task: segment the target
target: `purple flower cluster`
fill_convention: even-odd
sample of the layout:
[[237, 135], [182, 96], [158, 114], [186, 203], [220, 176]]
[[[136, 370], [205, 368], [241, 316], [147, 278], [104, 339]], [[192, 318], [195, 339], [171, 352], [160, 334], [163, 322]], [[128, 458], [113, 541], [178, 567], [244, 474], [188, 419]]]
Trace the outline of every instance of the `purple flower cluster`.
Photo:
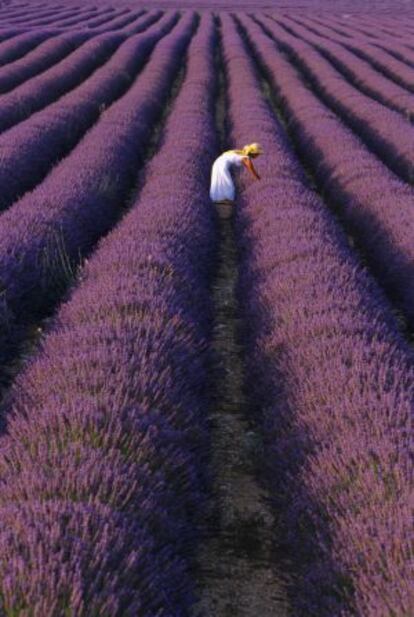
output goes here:
[[[398, 41], [383, 36], [380, 41], [370, 40], [371, 45], [361, 37], [355, 36], [355, 30], [346, 28], [339, 33], [346, 35], [341, 41], [343, 45], [360, 56], [365, 59], [382, 73], [409, 90], [414, 91], [414, 82], [412, 68], [408, 65], [414, 63], [414, 55], [412, 45], [411, 48], [401, 44], [399, 45], [403, 31], [403, 23], [400, 21], [396, 27], [396, 32], [398, 32]], [[370, 29], [373, 34], [376, 30], [376, 26], [372, 25]], [[330, 21], [324, 18], [324, 24], [329, 25]], [[412, 39], [413, 31], [412, 33], [409, 35]]]
[[19, 59], [34, 49], [48, 39], [57, 31], [38, 31], [18, 33], [14, 36], [12, 31], [12, 37], [8, 31], [4, 34], [5, 39], [0, 42], [0, 66], [2, 66]]
[[34, 7], [31, 9], [27, 9], [23, 12], [19, 14], [5, 16], [1, 19], [5, 25], [17, 25], [24, 28], [31, 27], [41, 27], [52, 25], [57, 25], [61, 22], [69, 21], [69, 25], [76, 25], [78, 19], [85, 15], [85, 20], [89, 14], [89, 17], [96, 13], [96, 9], [92, 11], [89, 6], [82, 9], [69, 8], [57, 9], [53, 11], [51, 8], [44, 10]]
[[[123, 9], [121, 8], [117, 9], [110, 7], [105, 15], [103, 11], [93, 19], [88, 19], [84, 25], [88, 28], [96, 28], [100, 26], [108, 25], [111, 21], [120, 17], [124, 17], [130, 13], [131, 13], [130, 9], [125, 8]], [[145, 11], [141, 10], [142, 15]]]
[[[407, 64], [414, 64], [414, 53], [413, 48], [409, 46], [409, 41], [404, 41], [404, 36], [412, 38], [414, 31], [409, 34], [404, 30], [404, 21], [400, 21], [392, 26], [396, 29], [392, 32], [384, 28], [384, 18], [380, 19], [375, 24], [371, 23], [367, 29], [358, 28], [359, 23], [353, 22], [351, 28], [345, 27], [343, 22], [338, 30], [337, 22], [328, 18], [321, 20], [314, 20], [307, 17], [299, 19], [302, 24], [311, 27], [316, 34], [342, 44], [342, 46], [351, 49], [353, 44], [355, 54], [365, 58], [372, 65], [376, 64], [380, 72], [388, 73], [392, 80], [396, 82], [400, 81], [398, 76], [406, 75], [409, 85], [413, 83], [412, 77], [407, 71]], [[386, 50], [388, 54], [379, 53], [380, 62], [385, 60], [384, 72], [376, 60], [377, 50]], [[403, 62], [388, 62], [392, 56]], [[362, 38], [359, 34], [360, 29], [363, 34]]]
[[[92, 8], [85, 7], [85, 8], [78, 11], [74, 13], [72, 17], [67, 17], [53, 22], [53, 27], [62, 28], [68, 28], [72, 29], [78, 27], [85, 27], [89, 19], [97, 19], [95, 18], [101, 14], [97, 12], [96, 7]], [[140, 15], [144, 12], [141, 10]]]
[[[208, 197], [208, 172], [216, 148], [213, 112], [215, 31], [211, 17], [204, 17], [190, 46], [185, 79], [168, 120], [160, 149], [146, 169], [146, 183], [138, 200], [117, 228], [104, 239], [82, 273], [80, 284], [62, 307], [38, 354], [17, 380], [7, 434], [0, 444], [0, 548], [0, 591], [3, 611], [8, 614], [29, 610], [35, 615], [107, 615], [123, 617], [141, 615], [186, 615], [193, 599], [192, 546], [197, 537], [197, 517], [205, 502], [208, 443], [207, 344], [210, 327], [209, 279], [215, 243], [215, 223]], [[177, 155], [187, 174], [177, 172]]]
[[[57, 130], [64, 131], [63, 142], [70, 148], [70, 139], [76, 140], [91, 122], [91, 116], [96, 117], [101, 107], [106, 106], [128, 86], [154, 45], [172, 25], [173, 17], [169, 14], [152, 28], [148, 28], [140, 40], [131, 36], [150, 26], [156, 20], [155, 16], [147, 17], [131, 30], [99, 35], [84, 44], [63, 61], [2, 97], [2, 103], [0, 111], [0, 130], [3, 131], [24, 120], [35, 112], [47, 107], [42, 115], [37, 115], [17, 128], [17, 133], [9, 133], [3, 137], [3, 159], [6, 165], [8, 142], [19, 154], [22, 152], [21, 139], [32, 142], [32, 149], [38, 153], [45, 149], [48, 157], [53, 156], [54, 150], [49, 150], [50, 144], [39, 144], [31, 134], [31, 130], [42, 135], [55, 134]], [[71, 34], [75, 41], [89, 38], [91, 34], [87, 31]], [[31, 175], [23, 174], [27, 182], [37, 183], [35, 170], [31, 167]], [[118, 53], [111, 57], [128, 35], [131, 39]], [[16, 178], [16, 183], [20, 185], [20, 193], [26, 189], [23, 178]], [[3, 199], [6, 199], [5, 190], [2, 186]], [[31, 164], [36, 158], [29, 157]], [[12, 168], [16, 169], [15, 163], [11, 162]], [[9, 170], [5, 171], [9, 178]]]
[[[14, 338], [13, 322], [15, 317], [19, 320], [44, 309], [62, 289], [62, 281], [69, 262], [78, 263], [81, 256], [86, 254], [102, 234], [107, 232], [120, 215], [123, 203], [132, 187], [155, 121], [159, 117], [181, 63], [181, 56], [189, 42], [194, 28], [194, 14], [187, 14], [159, 44], [142, 72], [127, 93], [102, 114], [100, 119], [68, 157], [62, 160], [32, 192], [28, 193], [0, 217], [0, 280], [2, 284], [2, 313], [0, 317], [0, 331], [2, 337]], [[136, 53], [141, 47], [141, 37], [126, 43], [125, 55], [129, 58], [130, 66], [141, 63]], [[153, 45], [163, 30], [171, 27], [176, 15], [165, 16], [157, 31], [148, 36]], [[113, 76], [113, 68], [107, 71]]]
[[38, 20], [43, 25], [50, 23], [47, 19], [54, 20], [70, 16], [75, 13], [74, 7], [67, 6], [65, 7], [56, 7], [54, 11], [52, 7], [42, 6], [33, 6], [31, 7], [26, 5], [22, 7], [9, 7], [2, 9], [0, 16], [4, 21], [6, 25], [24, 25], [34, 20]]
[[409, 320], [414, 320], [414, 244], [412, 240], [414, 232], [414, 221], [411, 213], [414, 193], [412, 188], [392, 174], [342, 123], [305, 85], [295, 69], [286, 60], [271, 41], [253, 21], [240, 18], [250, 35], [250, 39], [259, 57], [266, 67], [276, 93], [289, 118], [289, 126], [297, 137], [299, 147], [319, 181], [323, 191], [335, 204], [339, 204], [341, 215], [350, 225], [359, 241], [372, 268], [380, 277], [381, 282], [400, 303]]
[[264, 18], [263, 22], [280, 47], [288, 52], [314, 86], [320, 97], [341, 115], [344, 119], [387, 164], [407, 181], [411, 182], [414, 177], [414, 135], [409, 122], [398, 113], [382, 105], [359, 91], [351, 84], [315, 49], [307, 43], [290, 34], [270, 18]]
[[335, 42], [322, 40], [320, 36], [313, 34], [300, 25], [285, 19], [277, 19], [278, 23], [286, 26], [293, 34], [310, 43], [324, 55], [354, 86], [383, 104], [405, 115], [407, 119], [414, 118], [414, 95], [378, 72], [367, 62]]
[[[14, 37], [18, 36], [26, 32], [19, 29], [13, 29], [7, 28], [3, 30], [0, 30], [0, 43], [2, 43], [5, 41], [9, 41]], [[11, 62], [15, 61], [12, 58]], [[55, 35], [58, 32], [54, 32]]]
[[[101, 36], [82, 47], [76, 59], [84, 63], [82, 69], [91, 68], [91, 46], [97, 52], [101, 62], [113, 54], [108, 61], [78, 86], [57, 100], [0, 136], [0, 151], [2, 155], [2, 164], [0, 170], [0, 205], [2, 209], [6, 208], [19, 196], [39, 183], [55, 162], [63, 158], [102, 114], [103, 110], [124, 94], [131, 85], [156, 44], [171, 28], [176, 19], [173, 14], [169, 14], [145, 33], [128, 38], [123, 45], [119, 46], [122, 39], [116, 33]], [[64, 87], [70, 86], [74, 79], [79, 82], [79, 75], [66, 69], [63, 79], [58, 83], [52, 82], [52, 89], [44, 90], [44, 78], [28, 84], [26, 90], [29, 95], [26, 99], [35, 100], [35, 105], [45, 104], [50, 97], [56, 98], [56, 94]], [[16, 113], [20, 113], [15, 101], [21, 101], [21, 93], [19, 89], [5, 96], [8, 106], [3, 108], [3, 125], [17, 121]], [[47, 78], [50, 82], [54, 70], [50, 70]], [[2, 118], [0, 111], [0, 127]]]
[[[248, 387], [257, 420], [263, 430], [264, 449], [263, 464], [282, 528], [280, 539], [296, 567], [291, 599], [296, 615], [325, 617], [410, 615], [414, 610], [414, 600], [410, 571], [410, 542], [412, 538], [412, 509], [413, 467], [410, 458], [414, 361], [398, 332], [389, 307], [376, 285], [349, 247], [345, 236], [314, 191], [307, 187], [301, 166], [292, 153], [281, 126], [261, 95], [259, 81], [231, 18], [222, 17], [223, 42], [228, 84], [232, 135], [234, 143], [245, 143], [252, 135], [263, 144], [265, 155], [258, 160], [262, 181], [244, 180], [237, 210], [237, 222], [240, 262], [239, 294], [244, 313]], [[252, 37], [256, 41], [260, 37], [254, 30]]]
[[73, 32], [79, 29], [84, 29], [95, 28], [99, 32], [104, 32], [123, 28], [130, 25], [134, 22], [141, 21], [141, 17], [145, 20], [152, 17], [156, 13], [160, 11], [151, 11], [147, 13], [142, 8], [137, 10], [129, 10], [121, 9], [115, 10], [108, 7], [98, 12], [96, 9], [86, 8], [82, 10], [76, 9], [62, 11], [50, 10], [42, 14], [38, 11], [34, 11], [33, 15], [27, 12], [14, 18], [0, 15], [0, 26], [19, 28], [23, 31], [33, 29], [34, 31], [47, 28], [57, 30], [66, 28]]
[[[339, 12], [346, 11], [354, 13], [358, 16], [365, 14], [371, 15], [376, 12], [382, 15], [389, 14], [395, 15], [401, 13], [408, 19], [412, 13], [411, 3], [406, 0], [336, 0], [333, 5], [331, 0], [292, 0], [288, 2], [275, 3], [268, 0], [152, 0], [150, 4], [147, 0], [117, 0], [116, 7], [126, 6], [132, 9], [138, 6], [145, 8], [157, 6], [162, 8], [166, 8], [215, 11], [222, 10], [226, 12], [230, 10], [241, 10], [250, 11], [268, 10], [275, 7], [280, 12], [296, 12], [300, 14], [308, 13], [312, 15], [319, 15], [327, 13], [335, 15]], [[79, 4], [77, 0], [64, 0], [65, 6], [73, 6], [79, 10]], [[88, 5], [96, 6], [96, 0], [84, 0], [83, 5]], [[55, 6], [55, 0], [48, 0], [48, 6]], [[104, 4], [113, 6], [115, 2], [111, 3], [107, 0]], [[3, 0], [3, 2], [9, 2], [14, 0]]]
[[66, 16], [52, 17], [46, 20], [40, 19], [36, 16], [28, 21], [24, 20], [22, 24], [26, 27], [42, 27], [45, 25], [50, 25], [58, 28], [67, 26], [72, 28], [82, 24], [85, 19], [96, 16], [96, 9], [91, 9], [89, 6], [82, 9], [74, 10], [70, 13], [66, 14]]
[[144, 30], [158, 20], [164, 15], [172, 15], [172, 12], [164, 12], [155, 10], [141, 16], [139, 11], [135, 12], [134, 16], [126, 18], [116, 24], [114, 23], [109, 26], [95, 30], [95, 32], [107, 32], [109, 33], [113, 31], [117, 33], [120, 32], [128, 36], [131, 36]]
[[91, 28], [97, 28], [100, 26], [110, 26], [113, 24], [110, 22], [115, 22], [115, 20], [119, 18], [123, 18], [129, 14], [130, 14], [130, 10], [126, 8], [122, 8], [116, 9], [112, 8], [111, 13], [105, 16], [101, 16], [98, 18], [92, 20], [88, 20], [85, 24], [86, 27]]
[[[69, 91], [74, 90], [107, 60], [125, 38], [118, 34], [98, 36], [80, 45], [83, 35], [71, 34], [75, 43], [80, 46], [60, 62], [53, 66], [49, 70], [34, 77], [10, 92], [2, 96], [2, 104], [0, 108], [0, 128], [2, 132], [16, 124], [22, 122], [32, 114], [51, 104]], [[22, 65], [22, 70], [13, 63], [8, 70], [19, 77], [25, 73], [25, 65], [30, 66], [32, 58], [28, 57], [23, 59], [18, 65]], [[4, 135], [0, 137], [4, 141], [8, 138]]]
[[65, 33], [45, 41], [23, 57], [7, 66], [2, 67], [0, 74], [0, 93], [3, 94], [15, 88], [28, 79], [32, 78], [66, 58], [92, 35], [88, 33], [78, 33]]
[[142, 10], [135, 10], [126, 15], [122, 15], [118, 18], [113, 20], [102, 27], [96, 29], [95, 32], [104, 32], [121, 31], [128, 34], [134, 34], [142, 30], [142, 24], [149, 25], [163, 14], [159, 11], [152, 11], [146, 14], [142, 14]]

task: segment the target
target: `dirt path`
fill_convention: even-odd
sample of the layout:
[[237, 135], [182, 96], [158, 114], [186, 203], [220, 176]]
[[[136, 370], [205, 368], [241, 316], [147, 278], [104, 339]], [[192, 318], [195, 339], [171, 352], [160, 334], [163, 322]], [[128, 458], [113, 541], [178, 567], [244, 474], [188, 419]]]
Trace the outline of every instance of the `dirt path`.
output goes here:
[[[259, 436], [249, 427], [246, 417], [246, 402], [243, 392], [243, 365], [241, 349], [236, 337], [239, 319], [234, 290], [237, 279], [237, 257], [232, 220], [220, 218], [220, 231], [219, 266], [213, 286], [215, 317], [213, 343], [216, 360], [214, 383], [215, 388], [214, 397], [212, 447], [212, 469], [214, 476], [213, 501], [208, 524], [207, 537], [199, 556], [201, 598], [194, 613], [194, 617], [284, 617], [288, 615], [287, 603], [281, 573], [276, 570], [273, 544], [275, 537], [275, 522], [262, 490], [255, 479], [255, 461], [260, 442]], [[224, 214], [223, 206], [218, 214]]]

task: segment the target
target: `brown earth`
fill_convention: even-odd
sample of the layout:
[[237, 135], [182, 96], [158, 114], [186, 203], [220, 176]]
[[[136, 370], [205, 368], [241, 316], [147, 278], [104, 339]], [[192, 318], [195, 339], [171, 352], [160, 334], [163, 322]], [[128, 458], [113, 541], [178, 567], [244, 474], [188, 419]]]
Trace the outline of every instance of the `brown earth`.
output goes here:
[[200, 598], [192, 617], [285, 617], [289, 614], [283, 574], [275, 556], [276, 523], [263, 488], [257, 483], [257, 460], [260, 449], [260, 437], [247, 421], [247, 402], [243, 390], [243, 358], [242, 349], [237, 339], [239, 318], [234, 288], [237, 278], [237, 257], [232, 220], [229, 216], [232, 206], [219, 207], [221, 237], [218, 269], [213, 285], [215, 320], [213, 339], [213, 350], [216, 358], [215, 367], [212, 449], [212, 468], [214, 479], [212, 506], [206, 524], [206, 538], [199, 555], [199, 588]]

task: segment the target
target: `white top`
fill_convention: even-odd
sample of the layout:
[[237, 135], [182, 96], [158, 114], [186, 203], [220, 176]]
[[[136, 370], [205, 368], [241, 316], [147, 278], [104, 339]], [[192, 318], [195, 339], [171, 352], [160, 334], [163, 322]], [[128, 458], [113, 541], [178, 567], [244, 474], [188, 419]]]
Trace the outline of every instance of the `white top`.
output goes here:
[[210, 197], [212, 201], [234, 200], [235, 194], [235, 188], [230, 171], [232, 167], [241, 167], [243, 159], [247, 158], [244, 154], [239, 154], [233, 150], [230, 150], [220, 155], [215, 161], [212, 168], [210, 191]]

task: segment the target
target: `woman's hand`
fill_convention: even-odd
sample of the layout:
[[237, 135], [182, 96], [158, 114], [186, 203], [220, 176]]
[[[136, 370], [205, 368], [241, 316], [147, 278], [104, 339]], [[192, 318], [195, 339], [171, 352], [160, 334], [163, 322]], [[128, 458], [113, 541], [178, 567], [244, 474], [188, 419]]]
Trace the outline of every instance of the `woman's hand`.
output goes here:
[[242, 161], [244, 165], [249, 171], [253, 176], [255, 179], [260, 180], [260, 176], [256, 170], [250, 157], [246, 157], [242, 159]]

